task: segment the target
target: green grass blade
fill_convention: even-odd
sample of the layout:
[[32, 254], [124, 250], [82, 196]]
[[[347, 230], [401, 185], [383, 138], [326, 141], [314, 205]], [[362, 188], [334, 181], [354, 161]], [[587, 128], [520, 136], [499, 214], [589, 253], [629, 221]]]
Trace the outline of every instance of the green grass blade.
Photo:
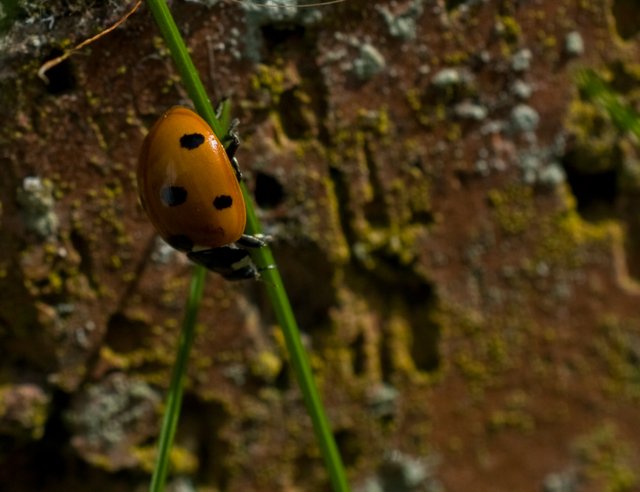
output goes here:
[[606, 110], [613, 123], [620, 131], [632, 133], [636, 138], [640, 140], [640, 114], [630, 106], [622, 102], [619, 95], [609, 87], [609, 85], [603, 80], [592, 70], [584, 70], [578, 73], [578, 84], [585, 94], [590, 100], [594, 101]]
[[222, 127], [215, 115], [213, 108], [195, 67], [190, 57], [186, 46], [173, 19], [165, 0], [147, 0], [147, 5], [152, 14], [171, 53], [172, 57], [187, 91], [193, 102], [196, 110], [209, 124], [216, 135], [220, 138], [225, 135], [227, 129]]
[[[311, 371], [309, 362], [301, 341], [298, 327], [279, 273], [276, 267], [271, 250], [268, 246], [252, 251], [252, 258], [262, 273], [262, 277], [279, 323], [283, 331], [294, 371], [304, 397], [305, 403], [313, 424], [315, 434], [335, 492], [345, 492], [349, 490], [343, 465], [332, 433]], [[199, 114], [207, 121], [218, 136], [222, 137], [226, 134], [226, 130], [217, 119], [200, 79], [168, 8], [164, 0], [147, 0], [147, 4], [155, 19], [169, 48], [185, 86]], [[167, 412], [174, 412], [173, 416], [165, 418], [165, 422], [169, 421], [174, 422], [172, 428], [169, 424], [163, 425], [160, 441], [160, 455], [157, 466], [161, 470], [154, 473], [151, 491], [156, 492], [163, 490], [168, 464], [168, 453], [173, 439], [181, 399], [182, 389], [174, 389], [172, 384], [172, 391], [179, 391], [175, 396], [169, 395], [169, 401], [175, 400], [178, 409], [171, 409], [168, 404]], [[242, 191], [245, 198], [247, 213], [246, 233], [255, 234], [260, 233], [260, 226], [250, 197], [244, 184], [241, 184]], [[179, 380], [183, 381], [190, 345], [181, 346], [173, 375]], [[194, 279], [204, 274], [201, 269], [197, 269]], [[184, 365], [180, 367], [180, 359], [184, 359]], [[167, 450], [162, 447], [166, 441]], [[185, 318], [185, 331], [188, 324]], [[169, 438], [164, 435], [173, 433]], [[182, 376], [177, 375], [182, 370]], [[163, 458], [163, 451], [167, 456]]]
[[[318, 443], [329, 474], [334, 492], [345, 492], [349, 490], [342, 461], [327, 419], [321, 399], [319, 395], [306, 353], [301, 341], [299, 329], [279, 272], [269, 246], [252, 251], [252, 258], [261, 270], [262, 278], [279, 323], [282, 329], [293, 368], [299, 385], [303, 394], [307, 410], [311, 418]], [[260, 226], [253, 206], [247, 205], [247, 230], [252, 234], [260, 234]], [[252, 203], [243, 185], [243, 191], [247, 204]]]
[[188, 359], [195, 336], [197, 316], [203, 292], [206, 270], [198, 265], [195, 269], [191, 282], [183, 325], [178, 344], [177, 354], [170, 383], [158, 446], [158, 455], [150, 487], [151, 492], [163, 492], [168, 471], [171, 451], [178, 423], [182, 400], [184, 383], [186, 376]]

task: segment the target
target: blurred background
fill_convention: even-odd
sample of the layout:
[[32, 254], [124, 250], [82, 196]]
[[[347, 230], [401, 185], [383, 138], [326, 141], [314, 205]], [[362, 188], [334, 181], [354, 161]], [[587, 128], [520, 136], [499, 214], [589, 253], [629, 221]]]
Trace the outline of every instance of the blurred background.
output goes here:
[[[242, 141], [238, 156], [284, 278], [353, 489], [360, 492], [449, 491], [623, 492], [640, 490], [640, 118], [640, 4], [635, 0], [352, 0], [306, 9], [284, 0], [268, 2], [174, 0], [170, 5], [212, 101], [229, 96]], [[0, 14], [0, 491], [146, 491], [191, 271], [189, 261], [159, 240], [139, 205], [135, 181], [137, 154], [148, 128], [170, 105], [190, 103], [145, 5], [120, 26], [47, 72], [48, 84], [36, 77], [40, 65], [118, 21], [132, 4], [114, 0], [2, 0]], [[328, 480], [278, 326], [260, 282], [231, 283], [209, 274], [172, 462], [171, 491], [328, 491]]]

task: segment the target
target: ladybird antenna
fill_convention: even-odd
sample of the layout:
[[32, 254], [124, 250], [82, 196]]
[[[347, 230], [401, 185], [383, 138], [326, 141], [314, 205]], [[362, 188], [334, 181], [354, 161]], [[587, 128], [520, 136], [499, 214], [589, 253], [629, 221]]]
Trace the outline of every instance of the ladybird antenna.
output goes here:
[[230, 0], [234, 3], [237, 3], [245, 5], [248, 4], [258, 7], [278, 9], [284, 9], [293, 7], [300, 8], [309, 8], [323, 6], [345, 2], [347, 0], [329, 0], [316, 2], [302, 3], [281, 4], [273, 3], [267, 3], [261, 4], [251, 0]]
[[97, 40], [115, 29], [124, 22], [140, 7], [142, 0], [137, 0], [131, 9], [112, 25], [90, 38], [83, 41], [76, 46], [66, 51], [61, 55], [45, 62], [39, 69], [37, 73], [38, 77], [43, 80], [47, 84], [49, 84], [49, 80], [46, 74], [47, 71], [64, 61], [77, 51]]

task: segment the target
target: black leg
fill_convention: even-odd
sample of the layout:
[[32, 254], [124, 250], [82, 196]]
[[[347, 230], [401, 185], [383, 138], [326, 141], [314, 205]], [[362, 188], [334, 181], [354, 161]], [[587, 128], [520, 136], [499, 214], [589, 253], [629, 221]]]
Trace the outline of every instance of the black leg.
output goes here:
[[218, 103], [215, 110], [216, 116], [216, 118], [221, 119], [223, 108], [225, 103], [229, 98], [228, 96], [224, 96]]
[[258, 248], [262, 247], [266, 245], [266, 241], [261, 236], [257, 236], [244, 234], [236, 241], [236, 244], [246, 248]]
[[235, 158], [235, 154], [240, 145], [240, 141], [236, 131], [239, 121], [238, 119], [234, 119], [231, 123], [226, 137], [224, 138], [225, 142], [230, 141], [229, 145], [226, 148], [226, 152], [229, 159], [236, 175], [237, 180], [240, 182], [244, 179], [243, 178], [237, 159]]
[[224, 278], [230, 281], [259, 279], [259, 273], [252, 264], [246, 266], [226, 274], [222, 274]]
[[240, 145], [240, 140], [237, 132], [237, 128], [239, 124], [239, 120], [236, 118], [231, 121], [227, 134], [224, 138], [224, 142], [230, 141], [226, 151], [228, 156], [231, 161]]
[[259, 277], [259, 274], [251, 260], [247, 250], [227, 246], [222, 247], [190, 252], [187, 255], [189, 259], [221, 275], [228, 280], [236, 280], [255, 279]]
[[230, 160], [231, 164], [236, 176], [237, 181], [242, 183], [243, 179], [243, 175], [240, 169], [239, 164], [236, 158], [232, 157]]

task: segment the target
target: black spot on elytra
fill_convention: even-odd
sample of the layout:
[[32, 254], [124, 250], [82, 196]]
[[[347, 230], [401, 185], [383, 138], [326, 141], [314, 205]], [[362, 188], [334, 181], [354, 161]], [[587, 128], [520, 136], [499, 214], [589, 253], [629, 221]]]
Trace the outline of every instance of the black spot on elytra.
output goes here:
[[228, 208], [232, 206], [233, 201], [231, 197], [227, 195], [220, 195], [215, 198], [213, 202], [213, 206], [218, 210], [220, 210]]
[[172, 207], [180, 205], [186, 201], [187, 197], [187, 190], [184, 188], [176, 186], [167, 186], [162, 188], [160, 192], [160, 197], [163, 203], [168, 206]]
[[187, 252], [192, 250], [194, 246], [193, 242], [188, 236], [184, 235], [174, 235], [167, 238], [166, 237], [166, 241], [169, 245], [178, 250]]
[[204, 135], [197, 133], [187, 134], [183, 135], [180, 139], [180, 146], [189, 150], [192, 150], [197, 148], [204, 143], [205, 139]]

